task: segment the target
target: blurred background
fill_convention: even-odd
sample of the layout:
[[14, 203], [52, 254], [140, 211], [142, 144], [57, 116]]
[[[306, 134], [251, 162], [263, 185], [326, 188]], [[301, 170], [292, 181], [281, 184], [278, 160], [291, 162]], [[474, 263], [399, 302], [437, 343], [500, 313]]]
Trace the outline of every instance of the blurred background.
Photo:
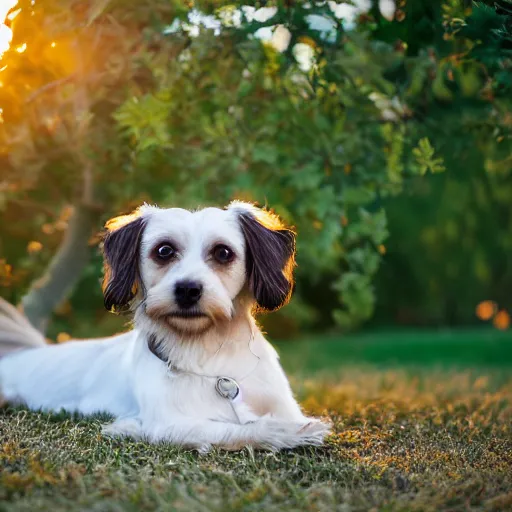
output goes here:
[[[107, 218], [129, 211], [144, 202], [191, 208], [209, 205], [222, 206], [235, 197], [268, 205], [299, 231], [296, 293], [290, 306], [261, 320], [272, 339], [345, 339], [354, 350], [371, 346], [372, 358], [397, 356], [382, 340], [418, 340], [400, 355], [420, 359], [436, 352], [457, 359], [512, 359], [509, 328], [512, 305], [512, 1], [382, 0], [235, 3], [219, 1], [133, 0], [9, 0], [0, 2], [0, 171], [0, 295], [21, 306], [34, 324], [59, 343], [73, 337], [103, 336], [125, 328], [127, 320], [104, 311], [100, 284], [102, 268], [98, 234]], [[325, 350], [310, 350], [320, 366], [328, 363], [332, 355], [327, 342]], [[486, 349], [471, 350], [486, 339]], [[467, 345], [451, 344], [459, 336]]]

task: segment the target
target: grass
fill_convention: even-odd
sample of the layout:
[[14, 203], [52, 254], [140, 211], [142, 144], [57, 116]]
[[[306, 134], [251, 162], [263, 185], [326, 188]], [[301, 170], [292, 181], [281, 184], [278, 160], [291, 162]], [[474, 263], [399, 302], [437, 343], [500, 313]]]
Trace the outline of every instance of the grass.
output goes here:
[[305, 408], [313, 414], [330, 414], [335, 424], [335, 434], [322, 449], [309, 448], [279, 453], [213, 453], [202, 456], [166, 445], [154, 446], [139, 442], [107, 440], [98, 435], [103, 418], [79, 419], [63, 415], [49, 415], [8, 408], [0, 412], [0, 510], [113, 510], [380, 510], [426, 511], [443, 510], [512, 510], [512, 375], [511, 338], [505, 334], [484, 331], [454, 334], [379, 333], [350, 337], [345, 340], [309, 340], [279, 344], [285, 366], [291, 373], [292, 384]]
[[418, 331], [380, 331], [344, 336], [342, 341], [336, 337], [307, 337], [297, 342], [289, 342], [277, 343], [288, 370], [293, 372], [302, 371], [306, 372], [335, 369], [341, 365], [372, 364], [380, 366], [405, 365], [437, 366], [465, 368], [476, 367], [512, 368], [512, 333], [508, 331], [500, 331], [492, 329], [454, 330], [443, 329], [435, 331], [430, 330]]

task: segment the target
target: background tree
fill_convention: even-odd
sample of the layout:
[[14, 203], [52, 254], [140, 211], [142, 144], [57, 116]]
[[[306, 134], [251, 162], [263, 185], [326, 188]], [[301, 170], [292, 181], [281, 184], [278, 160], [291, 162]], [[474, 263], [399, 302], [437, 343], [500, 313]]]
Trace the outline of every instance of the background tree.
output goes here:
[[[485, 143], [478, 146], [498, 161], [498, 138], [494, 126], [506, 127], [506, 98], [500, 108], [493, 91], [509, 63], [506, 58], [489, 67], [466, 32], [476, 19], [457, 2], [399, 2], [396, 13], [379, 9], [379, 3], [268, 3], [242, 7], [224, 2], [196, 2], [194, 10], [179, 1], [156, 0], [146, 3], [42, 0], [35, 3], [21, 0], [11, 13], [13, 40], [2, 61], [0, 96], [3, 119], [0, 135], [2, 155], [0, 251], [4, 258], [3, 293], [12, 300], [20, 299], [31, 320], [43, 330], [55, 308], [58, 314], [50, 333], [71, 329], [76, 334], [91, 335], [90, 318], [103, 319], [99, 287], [100, 263], [92, 236], [102, 221], [145, 200], [188, 207], [222, 203], [236, 197], [267, 203], [300, 229], [298, 296], [279, 318], [279, 325], [330, 323], [353, 328], [372, 315], [375, 298], [372, 282], [386, 248], [387, 224], [385, 209], [397, 205], [396, 194], [426, 185], [416, 184], [416, 177], [445, 169], [434, 148], [445, 146], [452, 136], [472, 144], [460, 125], [487, 127]], [[80, 276], [81, 280], [70, 302], [63, 302]], [[459, 116], [468, 103], [473, 106], [469, 118]], [[449, 164], [464, 167], [456, 155], [466, 146], [462, 145]], [[491, 7], [487, 15], [503, 16]], [[70, 316], [70, 306], [82, 312]]]
[[[497, 302], [496, 309], [503, 308], [501, 318], [507, 318], [512, 305], [509, 292], [512, 281], [511, 237], [512, 229], [512, 183], [510, 174], [512, 149], [512, 89], [512, 3], [508, 1], [476, 4], [470, 9], [457, 2], [445, 3], [432, 10], [433, 27], [443, 25], [446, 30], [441, 40], [434, 30], [424, 35], [431, 51], [418, 59], [418, 65], [434, 71], [431, 93], [434, 98], [428, 99], [428, 81], [423, 78], [422, 92], [417, 96], [415, 112], [423, 112], [422, 132], [432, 140], [450, 172], [420, 182], [414, 179], [408, 194], [386, 204], [392, 236], [388, 244], [387, 262], [377, 280], [378, 297], [382, 297], [377, 322], [398, 321], [413, 324], [466, 325], [475, 321], [475, 308], [484, 298]], [[385, 290], [393, 286], [393, 300], [385, 301]], [[398, 281], [392, 271], [398, 268], [402, 270], [402, 279]], [[415, 215], [406, 215], [413, 210]]]

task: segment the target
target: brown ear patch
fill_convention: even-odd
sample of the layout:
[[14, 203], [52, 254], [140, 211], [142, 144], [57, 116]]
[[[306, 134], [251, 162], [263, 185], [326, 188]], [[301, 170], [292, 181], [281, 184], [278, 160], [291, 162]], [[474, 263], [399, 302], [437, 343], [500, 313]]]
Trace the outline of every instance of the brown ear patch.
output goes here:
[[267, 311], [275, 311], [290, 301], [293, 289], [293, 272], [295, 265], [295, 233], [284, 226], [278, 217], [260, 209], [257, 216], [252, 211], [239, 211], [239, 221], [246, 243], [246, 265], [249, 286], [260, 308]]
[[103, 291], [105, 308], [110, 311], [119, 312], [128, 309], [131, 301], [135, 296], [140, 285], [139, 259], [140, 251], [140, 244], [145, 225], [145, 221], [141, 216], [134, 215], [114, 218], [106, 224], [107, 230], [103, 244], [104, 268]]

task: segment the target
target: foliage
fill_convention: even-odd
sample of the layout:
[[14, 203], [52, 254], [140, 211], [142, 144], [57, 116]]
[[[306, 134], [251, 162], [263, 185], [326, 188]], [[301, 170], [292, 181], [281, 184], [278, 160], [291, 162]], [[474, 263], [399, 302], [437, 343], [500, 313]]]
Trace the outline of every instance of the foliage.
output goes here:
[[[300, 269], [316, 269], [308, 278], [344, 266], [349, 272], [335, 282], [347, 311], [345, 322], [357, 323], [371, 314], [373, 297], [370, 279], [378, 267], [378, 248], [386, 236], [384, 213], [374, 206], [377, 194], [386, 194], [390, 188], [384, 169], [383, 149], [387, 144], [383, 137], [380, 111], [370, 99], [371, 94], [391, 95], [394, 87], [381, 76], [387, 64], [399, 58], [389, 46], [379, 49], [362, 34], [346, 34], [333, 12], [325, 6], [280, 6], [271, 20], [262, 23], [245, 19], [239, 26], [228, 21], [219, 33], [203, 28], [194, 36], [185, 24], [178, 30], [168, 30], [173, 20], [186, 19], [187, 10], [179, 3], [153, 1], [150, 17], [143, 15], [136, 3], [66, 3], [66, 10], [57, 0], [50, 0], [31, 5], [26, 0], [12, 23], [14, 37], [10, 51], [5, 54], [1, 93], [3, 108], [2, 139], [5, 216], [9, 219], [18, 216], [17, 203], [29, 201], [40, 215], [27, 221], [33, 235], [69, 204], [85, 204], [108, 216], [146, 200], [185, 206], [225, 202], [234, 196], [269, 204], [300, 229], [299, 257]], [[258, 30], [273, 23], [289, 27], [292, 42], [283, 53], [253, 37]], [[304, 21], [311, 15], [326, 18], [337, 26], [335, 41], [327, 41]], [[307, 73], [301, 71], [293, 53], [298, 41], [312, 49], [316, 63]], [[19, 246], [7, 251], [8, 261], [24, 267]], [[16, 236], [8, 223], [2, 238]], [[53, 248], [41, 251], [41, 259], [47, 262]], [[44, 232], [36, 236], [47, 247]]]
[[443, 172], [445, 169], [443, 165], [443, 160], [440, 158], [434, 158], [434, 148], [432, 147], [428, 138], [422, 138], [419, 142], [418, 147], [413, 149], [413, 154], [416, 158], [419, 168], [420, 174], [424, 175], [428, 171], [434, 173]]
[[[509, 92], [512, 81], [512, 14], [510, 1], [489, 5], [477, 3], [465, 18], [460, 18], [445, 5], [444, 18], [447, 29], [445, 40], [457, 48], [458, 52], [443, 58], [445, 93], [441, 109], [430, 114], [423, 132], [433, 144], [448, 170], [445, 174], [421, 182], [413, 181], [406, 195], [386, 203], [392, 235], [387, 246], [386, 263], [377, 279], [379, 301], [377, 321], [419, 324], [470, 324], [476, 320], [475, 309], [482, 300], [488, 299], [497, 303], [498, 321], [493, 322], [500, 328], [505, 328], [512, 305], [509, 292], [512, 281], [511, 267], [512, 197], [511, 163], [512, 147], [512, 97]], [[394, 294], [390, 301], [387, 293], [391, 288]], [[474, 98], [468, 97], [470, 91], [476, 91]]]
[[[384, 17], [375, 4], [369, 12], [357, 11], [356, 22], [339, 18], [339, 5], [324, 2], [267, 4], [258, 17], [252, 9], [238, 9], [226, 2], [196, 2], [192, 17], [204, 14], [194, 25], [189, 6], [179, 1], [152, 0], [150, 8], [137, 2], [90, 2], [43, 0], [35, 4], [22, 0], [20, 13], [12, 20], [13, 42], [2, 62], [0, 97], [3, 118], [0, 133], [3, 167], [0, 196], [5, 221], [0, 229], [1, 253], [11, 269], [10, 288], [3, 291], [14, 300], [46, 266], [61, 240], [70, 205], [85, 205], [103, 219], [146, 201], [188, 207], [203, 204], [221, 204], [236, 196], [269, 205], [300, 230], [297, 299], [283, 314], [307, 322], [322, 314], [317, 305], [319, 292], [309, 296], [305, 290], [324, 290], [335, 299], [327, 309], [341, 326], [352, 327], [371, 317], [376, 300], [372, 283], [384, 254], [388, 228], [385, 210], [420, 175], [457, 167], [466, 147], [478, 147], [488, 169], [505, 169], [510, 131], [507, 94], [509, 32], [505, 12], [477, 4], [474, 13], [457, 2], [398, 2], [394, 20]], [[99, 259], [92, 259], [72, 303], [98, 304]], [[26, 252], [30, 241], [42, 244], [41, 250]]]

